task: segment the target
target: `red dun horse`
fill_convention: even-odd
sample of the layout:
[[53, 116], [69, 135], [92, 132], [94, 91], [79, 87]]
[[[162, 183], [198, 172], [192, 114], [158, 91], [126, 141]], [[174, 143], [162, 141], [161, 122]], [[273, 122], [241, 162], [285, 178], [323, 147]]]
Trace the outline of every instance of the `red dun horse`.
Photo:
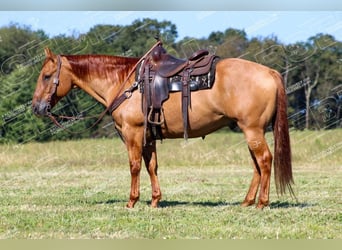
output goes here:
[[[255, 203], [257, 193], [260, 187], [257, 209], [269, 205], [269, 197], [272, 160], [274, 160], [274, 168], [275, 182], [278, 193], [282, 194], [288, 189], [293, 194], [291, 184], [293, 183], [292, 172], [290, 142], [287, 117], [287, 100], [281, 76], [278, 72], [259, 64], [240, 59], [221, 59], [216, 66], [215, 81], [211, 89], [192, 92], [191, 97], [191, 108], [188, 113], [189, 137], [201, 137], [213, 132], [222, 127], [237, 124], [243, 132], [251, 155], [254, 171], [249, 190], [241, 206], [249, 206]], [[134, 74], [130, 76], [130, 72], [135, 66], [139, 59], [113, 56], [93, 55], [55, 55], [49, 49], [45, 49], [46, 58], [39, 76], [32, 103], [33, 112], [39, 116], [48, 116], [52, 107], [74, 87], [79, 87], [107, 107], [134, 83]], [[132, 91], [127, 94], [125, 99], [111, 114], [127, 148], [131, 177], [131, 186], [130, 195], [127, 207], [132, 208], [139, 199], [139, 193], [141, 164], [143, 159], [150, 177], [152, 192], [151, 206], [156, 208], [161, 198], [161, 193], [157, 173], [158, 168], [156, 146], [155, 142], [148, 134], [144, 145], [144, 118], [141, 106], [142, 94], [138, 91]], [[181, 109], [181, 93], [170, 93], [169, 98], [163, 103], [164, 121], [161, 130], [164, 138], [183, 138], [183, 129]], [[273, 127], [274, 139], [274, 159], [268, 146], [264, 136], [266, 128], [271, 123]]]

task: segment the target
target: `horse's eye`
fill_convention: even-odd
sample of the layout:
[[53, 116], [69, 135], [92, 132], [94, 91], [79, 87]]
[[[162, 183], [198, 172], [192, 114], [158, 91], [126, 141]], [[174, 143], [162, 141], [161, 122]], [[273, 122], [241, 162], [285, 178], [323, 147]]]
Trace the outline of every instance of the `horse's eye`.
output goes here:
[[51, 76], [52, 75], [44, 75], [43, 78], [44, 81], [46, 81], [50, 80]]

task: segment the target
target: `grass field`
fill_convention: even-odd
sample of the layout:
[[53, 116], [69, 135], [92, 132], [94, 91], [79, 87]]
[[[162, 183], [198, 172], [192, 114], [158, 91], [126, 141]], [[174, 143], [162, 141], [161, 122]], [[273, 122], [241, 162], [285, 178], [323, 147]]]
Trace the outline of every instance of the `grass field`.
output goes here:
[[[208, 136], [204, 139], [192, 139], [186, 143], [182, 140], [165, 140], [158, 148], [160, 182], [164, 198], [156, 210], [149, 207], [151, 193], [148, 175], [143, 168], [141, 178], [141, 198], [134, 209], [126, 209], [130, 185], [130, 178], [125, 147], [119, 139], [103, 139], [48, 143], [42, 144], [34, 143], [22, 145], [0, 145], [0, 238], [105, 238], [194, 239], [241, 239], [305, 239], [342, 238], [342, 129], [329, 131], [291, 131], [293, 157], [294, 187], [298, 202], [287, 195], [280, 197], [276, 195], [273, 178], [271, 184], [270, 207], [260, 211], [253, 207], [245, 208], [240, 207], [248, 188], [252, 174], [252, 170], [248, 151], [241, 134], [220, 132]], [[273, 142], [273, 136], [267, 133], [268, 142]]]

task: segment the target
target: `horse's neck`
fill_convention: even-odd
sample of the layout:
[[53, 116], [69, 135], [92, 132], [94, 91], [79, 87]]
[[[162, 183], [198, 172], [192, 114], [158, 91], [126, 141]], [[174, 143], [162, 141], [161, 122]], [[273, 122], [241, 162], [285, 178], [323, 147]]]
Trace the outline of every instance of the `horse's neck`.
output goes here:
[[92, 78], [85, 82], [83, 82], [83, 86], [81, 88], [94, 98], [101, 103], [106, 106], [108, 106], [110, 102], [110, 97], [109, 93], [113, 92], [115, 87], [113, 83], [107, 78], [103, 77], [105, 78]]
[[[120, 57], [98, 56], [88, 56], [87, 63], [81, 62], [72, 66], [72, 67], [75, 78], [76, 86], [77, 85], [93, 97], [107, 107], [119, 93], [119, 92], [124, 90], [123, 84], [127, 85], [126, 79], [131, 70], [134, 66], [137, 60], [133, 59]], [[81, 57], [80, 61], [85, 59]]]

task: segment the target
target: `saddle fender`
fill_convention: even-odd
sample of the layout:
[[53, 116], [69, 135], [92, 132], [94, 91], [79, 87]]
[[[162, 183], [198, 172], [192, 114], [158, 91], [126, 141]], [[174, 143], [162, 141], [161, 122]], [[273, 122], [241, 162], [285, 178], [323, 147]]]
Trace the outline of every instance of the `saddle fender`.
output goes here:
[[167, 82], [167, 78], [165, 78], [161, 76], [157, 73], [156, 75], [155, 73], [154, 80], [150, 83], [153, 85], [151, 89], [151, 99], [153, 108], [160, 109], [162, 105], [162, 104], [169, 96], [169, 88]]

